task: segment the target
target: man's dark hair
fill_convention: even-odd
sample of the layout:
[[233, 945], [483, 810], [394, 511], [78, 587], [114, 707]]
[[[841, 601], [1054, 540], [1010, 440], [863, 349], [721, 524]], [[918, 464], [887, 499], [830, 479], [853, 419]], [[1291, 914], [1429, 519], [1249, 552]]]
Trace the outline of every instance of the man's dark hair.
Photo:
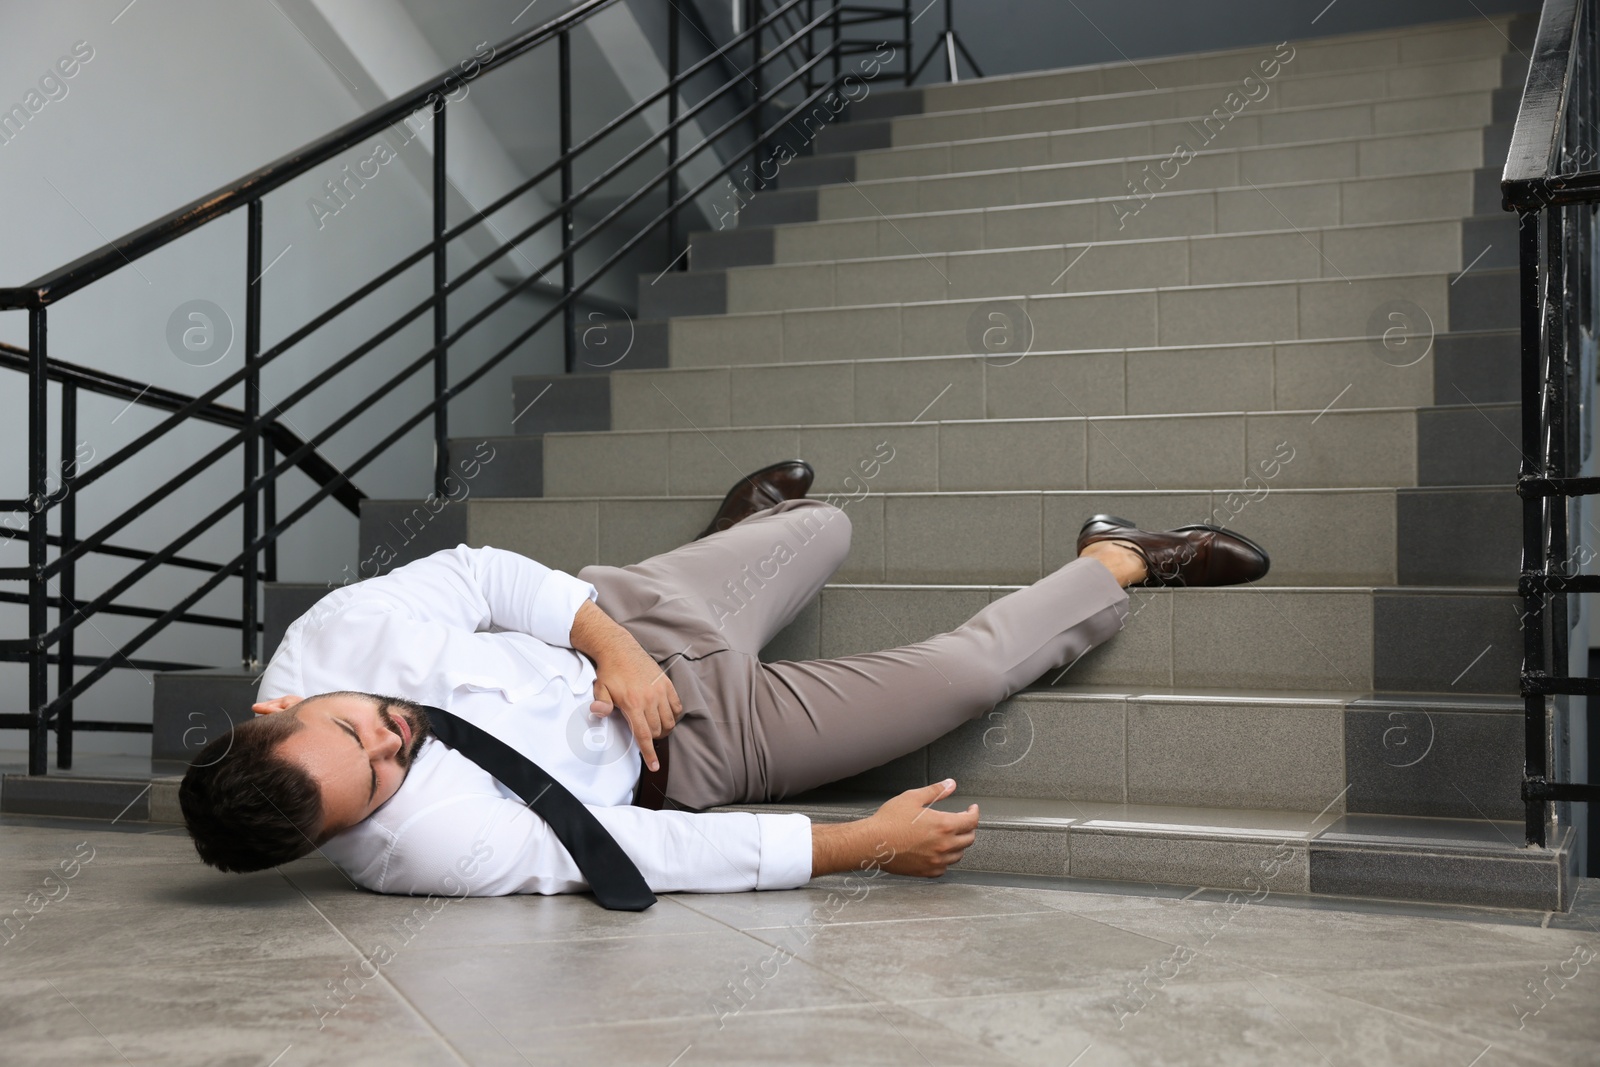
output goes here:
[[276, 748], [303, 725], [289, 714], [265, 714], [243, 723], [204, 746], [186, 773], [179, 789], [180, 808], [199, 856], [207, 864], [227, 872], [254, 872], [304, 857], [318, 842], [323, 815], [320, 791], [308, 772], [277, 754]]

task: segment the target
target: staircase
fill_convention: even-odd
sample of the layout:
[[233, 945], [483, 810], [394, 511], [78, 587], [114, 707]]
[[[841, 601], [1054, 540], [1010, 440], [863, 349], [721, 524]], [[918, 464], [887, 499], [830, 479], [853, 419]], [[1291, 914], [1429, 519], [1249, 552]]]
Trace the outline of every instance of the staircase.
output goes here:
[[[830, 586], [763, 654], [770, 659], [838, 656], [922, 640], [1071, 559], [1082, 519], [1105, 510], [1155, 528], [1217, 520], [1265, 544], [1274, 556], [1271, 576], [1251, 588], [1134, 591], [1127, 629], [1109, 644], [929, 747], [819, 793], [770, 807], [840, 820], [897, 791], [948, 776], [961, 783], [952, 805], [981, 804], [981, 831], [963, 870], [1555, 910], [1567, 905], [1572, 829], [1548, 849], [1523, 848], [1518, 564], [1516, 231], [1497, 188], [1534, 22], [1500, 16], [1356, 36], [900, 90], [875, 88], [743, 208], [736, 227], [692, 236], [688, 270], [640, 278], [639, 318], [585, 331], [586, 375], [518, 378], [511, 406], [516, 434], [451, 443], [470, 495], [435, 512], [412, 501], [367, 501], [362, 511], [362, 560], [387, 544], [394, 564], [461, 541], [518, 550], [564, 570], [634, 561], [691, 539], [738, 474], [795, 455], [816, 466], [815, 496], [847, 497], [853, 552]], [[253, 700], [254, 679], [237, 671], [165, 673], [156, 682], [155, 756], [181, 761]], [[327, 586], [283, 584], [267, 588], [267, 644], [325, 591]], [[151, 794], [149, 818], [174, 811], [170, 778]]]

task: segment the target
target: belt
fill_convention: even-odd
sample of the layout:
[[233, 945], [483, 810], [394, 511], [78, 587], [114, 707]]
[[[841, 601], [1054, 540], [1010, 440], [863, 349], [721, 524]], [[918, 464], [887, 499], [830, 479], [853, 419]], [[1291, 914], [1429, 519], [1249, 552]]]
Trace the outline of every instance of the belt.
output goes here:
[[654, 746], [660, 769], [652, 772], [641, 756], [641, 774], [639, 784], [635, 791], [633, 804], [650, 810], [662, 810], [666, 804], [666, 790], [669, 767], [669, 753], [668, 738], [664, 736], [654, 741]]

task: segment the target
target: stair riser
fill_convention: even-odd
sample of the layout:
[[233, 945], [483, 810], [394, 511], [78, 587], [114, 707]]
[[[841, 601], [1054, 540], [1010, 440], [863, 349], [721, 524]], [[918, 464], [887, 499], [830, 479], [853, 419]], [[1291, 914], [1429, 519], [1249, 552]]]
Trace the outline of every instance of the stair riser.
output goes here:
[[593, 429], [642, 430], [776, 425], [788, 422], [835, 424], [914, 417], [937, 396], [940, 401], [928, 414], [947, 419], [1060, 417], [1065, 411], [1092, 416], [1321, 409], [1337, 395], [1341, 407], [1495, 404], [1518, 400], [1517, 336], [1509, 331], [1476, 335], [1439, 335], [1427, 357], [1407, 366], [1394, 365], [1406, 359], [1373, 340], [1124, 352], [1036, 353], [1019, 362], [966, 356], [636, 372], [614, 377], [611, 416]]
[[[1063, 412], [1053, 382], [1087, 415], [1157, 414], [1220, 411], [1319, 410], [1335, 395], [1346, 408], [1519, 403], [1519, 336], [1514, 330], [1474, 334], [1439, 334], [1425, 359], [1403, 366], [1410, 356], [1372, 340], [1125, 352], [1033, 353], [1023, 361], [962, 356], [634, 372], [599, 378], [605, 390], [597, 392], [584, 383], [570, 395], [574, 405], [589, 403], [584, 425], [563, 412], [565, 428], [593, 431], [777, 425], [789, 420], [836, 424], [915, 414], [937, 395], [939, 417], [953, 419], [1057, 417]], [[572, 376], [525, 376], [515, 379], [516, 408], [526, 413], [516, 426], [536, 435], [546, 431], [538, 421], [539, 411], [560, 409]], [[531, 490], [507, 491], [479, 486], [481, 496], [542, 496]], [[537, 465], [539, 457], [529, 452], [518, 461]]]
[[[1282, 229], [1276, 233], [1083, 244], [1001, 251], [981, 251], [737, 269], [724, 272], [679, 272], [641, 281], [640, 315], [650, 319], [703, 315], [1069, 292], [1092, 292], [1135, 288], [1322, 278], [1456, 271], [1463, 265], [1464, 223], [1450, 220], [1342, 228]], [[1474, 267], [1493, 267], [1516, 252], [1514, 217], [1475, 219], [1472, 254], [1497, 247], [1508, 251], [1493, 264], [1481, 259]]]
[[1141, 207], [1143, 196], [1173, 188], [1217, 189], [1342, 178], [1391, 176], [1477, 168], [1486, 162], [1484, 132], [1474, 128], [1284, 146], [1234, 148], [1202, 151], [1180, 165], [1167, 151], [1132, 158], [874, 181], [797, 190], [776, 189], [757, 194], [740, 213], [740, 225], [767, 225], [814, 220], [823, 221], [1044, 203], [1091, 197], [1124, 197], [1116, 214], [1119, 219]]
[[1033, 692], [1011, 699], [925, 748], [836, 784], [829, 788], [890, 794], [952, 777], [964, 792], [976, 795], [1117, 803], [1321, 812], [1332, 804], [1335, 811], [1473, 819], [1520, 819], [1522, 716], [1514, 710], [1443, 706], [1367, 710], [1343, 700], [1280, 702], [1179, 701], [1157, 696], [1060, 696]]
[[545, 494], [555, 497], [721, 495], [736, 477], [784, 457], [804, 457], [818, 470], [814, 495], [851, 492], [858, 462], [885, 441], [895, 450], [893, 461], [882, 465], [870, 488], [882, 492], [1114, 489], [1121, 490], [1231, 489], [1242, 486], [1284, 441], [1296, 451], [1294, 461], [1278, 468], [1274, 488], [1322, 488], [1513, 483], [1520, 457], [1500, 434], [1516, 439], [1515, 409], [1480, 408], [1306, 413], [1040, 419], [1036, 420], [672, 430], [559, 435], [546, 438]]
[[[1155, 89], [1240, 83], [1246, 74], [1259, 73], [1258, 62], [1273, 55], [1276, 46], [1265, 46], [1209, 55], [1142, 59], [1136, 65], [1124, 64], [933, 86], [912, 90], [874, 92], [852, 108], [852, 119], [993, 107], [1117, 93], [1138, 93]], [[1502, 28], [1511, 22], [1504, 18], [1499, 22], [1468, 23], [1353, 40], [1295, 42], [1293, 58], [1281, 67], [1284, 82], [1321, 74], [1343, 74], [1368, 77], [1371, 68], [1388, 68], [1400, 73], [1440, 62], [1502, 57], [1508, 46]]]
[[[1507, 587], [1515, 582], [1520, 554], [1520, 504], [1511, 489], [1327, 491], [1272, 490], [1268, 481], [1243, 492], [1141, 493], [872, 495], [846, 505], [853, 531], [850, 554], [835, 575], [836, 582], [1029, 584], [1075, 558], [1078, 528], [1091, 513], [1116, 513], [1150, 528], [1167, 529], [1198, 522], [1221, 523], [1269, 547], [1274, 563], [1265, 584], [1302, 586], [1477, 585]], [[665, 499], [483, 501], [475, 505], [468, 533], [496, 545], [515, 528], [545, 564], [572, 572], [590, 564], [627, 565], [687, 543], [702, 529], [719, 501], [712, 497]], [[1463, 544], [1458, 535], [1463, 528], [1475, 531], [1471, 543]]]
[[[850, 122], [828, 130], [818, 139], [821, 152], [860, 150], [843, 144], [836, 148], [829, 139], [853, 126], [882, 125], [885, 147], [899, 147], [965, 139], [1209, 116], [1239, 84], [1227, 82], [1200, 87], [1075, 99], [1047, 100], [962, 112], [911, 115], [867, 123]], [[1304, 108], [1335, 107], [1352, 102], [1413, 99], [1498, 89], [1503, 81], [1503, 69], [1500, 57], [1486, 56], [1401, 69], [1393, 68], [1312, 75], [1295, 74], [1292, 62], [1270, 86], [1266, 96], [1250, 102], [1240, 116]]]
[[858, 358], [972, 355], [1011, 360], [1031, 351], [1223, 345], [1374, 336], [1382, 337], [1387, 307], [1404, 316], [1417, 336], [1459, 330], [1504, 330], [1517, 326], [1514, 274], [1502, 272], [1467, 277], [1476, 300], [1465, 300], [1446, 274], [1345, 279], [1018, 297], [1012, 299], [915, 303], [672, 319], [668, 325], [669, 359], [674, 368], [813, 362], [849, 353]]
[[[1342, 104], [1287, 111], [1246, 112], [1232, 116], [1214, 100], [1172, 117], [1133, 120], [1107, 128], [1083, 129], [1072, 117], [1076, 104], [1032, 108], [1024, 112], [989, 112], [921, 121], [914, 135], [902, 137], [897, 129], [894, 149], [796, 158], [783, 168], [777, 178], [779, 188], [792, 189], [830, 184], [1084, 162], [1168, 153], [1179, 142], [1195, 148], [1238, 148], [1480, 126], [1493, 121], [1493, 85], [1469, 92], [1397, 101]], [[1215, 105], [1221, 117], [1210, 114]]]
[[[1086, 199], [1086, 193], [1071, 194], [1065, 202], [826, 223], [805, 223], [768, 229], [744, 221], [744, 228], [697, 233], [691, 239], [694, 270], [714, 270], [736, 266], [1035, 247], [1043, 241], [1071, 243], [1282, 230], [1285, 216], [1302, 229], [1368, 223], [1398, 222], [1499, 212], [1497, 174], [1441, 171], [1409, 176], [1320, 181], [1277, 187], [1179, 190], [1158, 194], [1134, 218], [1122, 218], [1128, 207], [1125, 188], [1105, 200]], [[1493, 203], [1478, 204], [1492, 193]]]
[[[846, 112], [848, 122], [833, 123], [806, 145], [803, 154], [838, 154], [958, 139], [966, 134], [982, 138], [1038, 130], [1061, 130], [1207, 115], [1239, 85], [1228, 82], [1175, 90], [1150, 90], [1074, 99], [1043, 99], [989, 109], [925, 114], [921, 89], [908, 94], [894, 91], [891, 101], [871, 96]], [[1319, 107], [1375, 99], [1400, 99], [1484, 90], [1511, 92], [1503, 86], [1516, 84], [1518, 100], [1527, 63], [1516, 52], [1495, 56], [1326, 74], [1298, 74], [1286, 66], [1265, 97], [1249, 104], [1253, 114], [1292, 107]], [[1515, 119], [1515, 107], [1498, 104], [1499, 121]]]

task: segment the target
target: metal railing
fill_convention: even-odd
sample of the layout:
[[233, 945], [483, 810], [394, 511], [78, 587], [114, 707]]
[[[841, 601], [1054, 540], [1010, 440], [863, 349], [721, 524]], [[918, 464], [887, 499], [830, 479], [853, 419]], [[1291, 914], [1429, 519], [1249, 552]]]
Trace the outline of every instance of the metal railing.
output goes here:
[[1571, 669], [1572, 596], [1600, 591], [1600, 575], [1580, 573], [1590, 555], [1573, 551], [1573, 530], [1581, 530], [1581, 497], [1600, 492], [1600, 477], [1593, 476], [1592, 428], [1596, 357], [1597, 262], [1596, 207], [1600, 202], [1600, 168], [1595, 167], [1600, 141], [1600, 29], [1591, 0], [1546, 0], [1502, 180], [1504, 208], [1518, 212], [1520, 258], [1521, 462], [1517, 491], [1523, 502], [1523, 551], [1518, 590], [1523, 599], [1524, 649], [1520, 680], [1525, 720], [1525, 771], [1522, 789], [1528, 844], [1545, 847], [1559, 818], [1558, 805], [1600, 800], [1600, 785], [1553, 779], [1551, 762], [1560, 770], [1564, 744], [1552, 713], [1587, 715], [1587, 705], [1576, 700], [1600, 695], [1600, 680]]
[[[239, 628], [245, 667], [259, 666], [259, 586], [275, 578], [277, 539], [327, 498], [356, 513], [363, 496], [351, 479], [417, 426], [432, 418], [435, 491], [444, 495], [449, 471], [447, 405], [549, 325], [561, 329], [566, 371], [576, 369], [577, 303], [647, 241], [663, 240], [658, 264], [677, 264], [695, 200], [775, 140], [781, 130], [845, 85], [844, 57], [891, 45], [903, 66], [878, 76], [911, 83], [911, 0], [886, 0], [882, 6], [833, 0], [750, 0], [742, 28], [718, 46], [688, 10], [669, 2], [666, 83], [580, 139], [573, 131], [572, 33], [619, 0], [584, 0], [564, 14], [497, 45], [470, 76], [478, 79], [534, 54], [555, 51], [559, 86], [559, 142], [556, 159], [453, 227], [447, 214], [448, 105], [463, 79], [454, 68], [306, 146], [24, 286], [0, 289], [0, 311], [27, 311], [27, 347], [0, 346], [0, 369], [27, 374], [27, 498], [0, 501], [0, 510], [27, 514], [26, 530], [7, 530], [27, 543], [26, 566], [0, 568], [0, 582], [27, 582], [28, 593], [0, 593], [0, 602], [27, 603], [28, 638], [0, 641], [0, 661], [27, 662], [28, 713], [0, 714], [0, 727], [28, 730], [30, 774], [47, 773], [49, 733], [56, 732], [58, 767], [71, 767], [73, 729], [150, 731], [150, 724], [74, 721], [73, 702], [113, 669], [189, 667], [131, 657], [173, 622]], [[263, 225], [266, 195], [422, 111], [432, 112], [432, 237], [424, 244], [267, 348], [262, 347]], [[198, 395], [183, 395], [62, 361], [49, 353], [50, 306], [243, 207], [246, 213], [244, 365]], [[262, 412], [261, 371], [411, 268], [432, 264], [431, 292]], [[92, 532], [77, 530], [76, 496], [161, 445], [173, 431], [199, 420], [232, 431], [194, 460], [174, 464], [167, 480]], [[293, 434], [279, 416], [408, 326], [431, 312], [432, 342], [314, 435]], [[138, 549], [113, 542], [133, 521], [229, 456], [243, 458], [239, 489], [158, 549]], [[78, 395], [85, 390], [163, 413], [158, 423], [84, 472], [73, 467]], [[418, 374], [431, 378], [432, 400], [388, 428], [374, 446], [337, 468], [316, 450], [384, 397]], [[452, 322], [450, 297], [535, 234], [553, 227], [561, 250], [459, 322]], [[447, 248], [503, 208], [554, 179], [560, 201], [480, 258], [452, 276]], [[469, 334], [528, 290], [548, 294], [553, 305], [530, 321], [516, 320], [513, 339], [452, 381], [451, 351]], [[132, 585], [162, 566], [200, 572], [205, 579], [165, 610], [121, 602]], [[100, 614], [150, 619], [149, 624], [105, 657], [75, 654], [74, 632]], [[135, 565], [94, 597], [78, 601], [76, 567], [92, 555], [119, 557]], [[215, 563], [183, 554], [188, 545], [238, 514], [243, 529], [239, 553]], [[665, 155], [665, 166], [613, 206], [595, 207], [600, 191], [638, 161]], [[232, 576], [242, 580], [238, 618], [199, 614], [190, 608]], [[316, 488], [301, 503], [280, 516], [275, 487], [292, 468], [306, 474]], [[656, 105], [668, 110], [665, 124], [626, 152], [613, 139]], [[52, 384], [59, 389], [61, 469], [57, 489], [49, 487], [49, 415]], [[686, 66], [679, 61], [686, 22], [707, 54]], [[578, 254], [604, 240], [599, 265], [580, 271]], [[243, 385], [243, 407], [223, 406], [217, 398]], [[578, 164], [597, 160], [598, 174], [579, 185]], [[662, 206], [641, 223], [635, 210], [653, 199]], [[861, 27], [882, 25], [888, 36], [864, 36]], [[50, 693], [49, 665], [58, 666], [55, 694]], [[709, 83], [716, 87], [690, 103], [689, 95]], [[595, 215], [580, 232], [583, 210]]]

